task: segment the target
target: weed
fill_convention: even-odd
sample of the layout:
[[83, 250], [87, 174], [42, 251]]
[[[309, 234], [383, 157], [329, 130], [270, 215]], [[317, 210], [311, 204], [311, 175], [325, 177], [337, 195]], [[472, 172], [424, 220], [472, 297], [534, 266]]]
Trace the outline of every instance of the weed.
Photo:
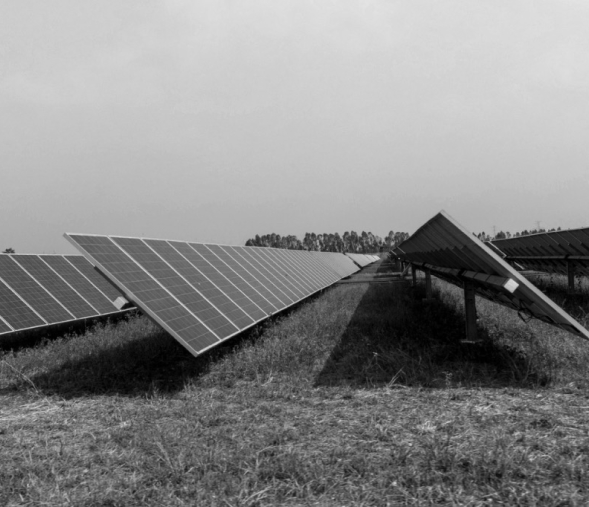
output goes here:
[[0, 363], [0, 505], [199, 505], [222, 506], [321, 505], [579, 505], [589, 503], [589, 392], [584, 380], [588, 355], [587, 343], [542, 323], [523, 324], [515, 312], [478, 300], [480, 332], [488, 338], [481, 345], [461, 344], [464, 328], [461, 293], [439, 280], [434, 285], [434, 301], [422, 302], [422, 289], [396, 284], [338, 286], [221, 349], [195, 359], [144, 317], [93, 327], [85, 335], [71, 336], [3, 354]]

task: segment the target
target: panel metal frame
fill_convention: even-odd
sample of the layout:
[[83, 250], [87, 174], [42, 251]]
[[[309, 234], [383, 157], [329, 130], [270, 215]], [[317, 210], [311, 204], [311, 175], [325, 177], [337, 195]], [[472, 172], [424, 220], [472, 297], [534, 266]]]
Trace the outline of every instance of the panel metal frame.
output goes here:
[[545, 295], [491, 249], [463, 227], [445, 212], [441, 211], [417, 230], [412, 236], [393, 250], [396, 255], [419, 269], [429, 269], [433, 274], [463, 288], [467, 284], [474, 284], [477, 294], [485, 298], [516, 310], [522, 315], [533, 317], [570, 332], [585, 339], [589, 339], [589, 331]]
[[574, 276], [589, 276], [589, 228], [580, 228], [540, 233], [489, 241], [490, 245], [499, 251], [505, 260], [526, 269], [567, 276], [569, 293], [574, 291]]

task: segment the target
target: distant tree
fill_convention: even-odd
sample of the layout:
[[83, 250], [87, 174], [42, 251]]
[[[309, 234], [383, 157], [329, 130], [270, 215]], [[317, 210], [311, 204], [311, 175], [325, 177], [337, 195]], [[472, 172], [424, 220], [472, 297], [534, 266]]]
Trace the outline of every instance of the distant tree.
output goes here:
[[409, 233], [403, 232], [396, 232], [394, 235], [394, 240], [392, 246], [395, 247], [399, 245], [410, 237]]
[[378, 253], [384, 248], [391, 248], [401, 243], [408, 238], [410, 234], [400, 232], [396, 233], [390, 232], [384, 240], [373, 233], [364, 231], [359, 236], [355, 231], [347, 232], [342, 235], [335, 233], [326, 233], [318, 234], [306, 232], [302, 241], [293, 235], [281, 236], [277, 234], [258, 235], [246, 241], [245, 246], [256, 246], [298, 250], [351, 253]]
[[14, 254], [15, 252], [16, 251], [12, 248], [6, 248], [2, 253], [10, 254]]

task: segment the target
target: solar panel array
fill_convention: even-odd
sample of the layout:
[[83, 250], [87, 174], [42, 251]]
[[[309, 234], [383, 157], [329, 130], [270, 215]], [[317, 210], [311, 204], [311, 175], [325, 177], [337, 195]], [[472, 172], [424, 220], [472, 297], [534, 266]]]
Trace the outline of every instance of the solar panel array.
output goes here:
[[349, 257], [341, 254], [254, 247], [227, 246], [156, 239], [70, 234], [64, 235], [123, 292], [127, 298], [148, 314], [194, 355], [200, 354], [274, 314], [358, 271], [357, 267]]
[[570, 264], [573, 263], [576, 273], [585, 276], [589, 276], [589, 228], [556, 231], [491, 241], [492, 245], [497, 248], [505, 255], [507, 260], [516, 262], [526, 269], [535, 270], [566, 275]]
[[488, 299], [514, 309], [524, 315], [537, 318], [589, 340], [589, 332], [580, 324], [529, 282], [488, 247], [442, 211], [417, 230], [411, 237], [394, 249], [394, 253], [402, 259], [424, 269], [428, 269], [437, 276], [462, 287], [467, 282], [474, 285], [478, 294]]
[[379, 260], [379, 256], [367, 254], [351, 253], [345, 253], [349, 257], [357, 264], [362, 268], [371, 264]]
[[74, 321], [117, 313], [121, 311], [114, 302], [123, 295], [111, 284], [82, 256], [62, 255], [0, 254], [0, 335]]

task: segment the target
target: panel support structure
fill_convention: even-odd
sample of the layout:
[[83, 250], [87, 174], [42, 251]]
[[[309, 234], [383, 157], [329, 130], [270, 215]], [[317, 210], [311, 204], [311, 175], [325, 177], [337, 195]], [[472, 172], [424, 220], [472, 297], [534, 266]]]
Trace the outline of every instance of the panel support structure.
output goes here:
[[431, 274], [431, 270], [427, 269], [425, 269], [425, 279], [426, 299], [428, 301], [432, 299], [432, 295]]
[[413, 264], [411, 264], [412, 276], [412, 283], [413, 287], [415, 287], [417, 283], [417, 269], [415, 265]]
[[567, 263], [568, 286], [568, 292], [572, 294], [573, 292], [574, 294], [574, 286], [575, 268], [575, 264], [574, 262], [569, 260]]
[[466, 340], [470, 342], [477, 342], [476, 307], [476, 300], [475, 298], [476, 292], [474, 284], [470, 282], [464, 282], [465, 322], [466, 320]]

